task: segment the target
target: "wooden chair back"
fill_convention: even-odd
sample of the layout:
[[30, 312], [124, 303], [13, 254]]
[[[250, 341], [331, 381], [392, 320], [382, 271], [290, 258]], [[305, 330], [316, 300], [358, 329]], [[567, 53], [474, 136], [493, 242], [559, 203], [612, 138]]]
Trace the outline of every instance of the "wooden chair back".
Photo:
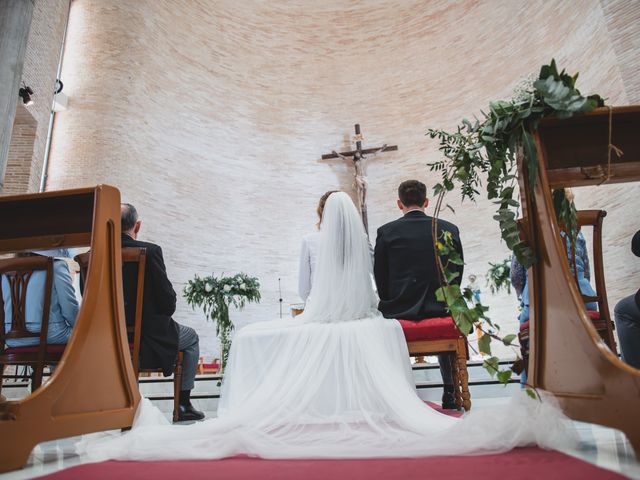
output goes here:
[[[611, 318], [608, 303], [605, 281], [604, 270], [602, 237], [603, 227], [603, 221], [607, 214], [605, 210], [582, 210], [577, 212], [578, 227], [582, 229], [584, 227], [592, 227], [592, 248], [593, 252], [592, 265], [592, 276], [594, 280], [596, 295], [592, 297], [586, 295], [582, 295], [584, 302], [597, 302], [598, 306], [599, 318], [592, 320], [596, 329], [608, 346], [614, 353], [617, 352], [614, 335], [614, 324]], [[578, 274], [576, 266], [575, 253], [575, 246], [571, 246], [574, 279], [578, 282]]]
[[[30, 257], [13, 258], [0, 260], [0, 326], [0, 365], [29, 363], [33, 368], [32, 391], [40, 387], [47, 353], [47, 342], [53, 278], [53, 258], [40, 256], [28, 256]], [[45, 272], [45, 285], [43, 293], [43, 310], [41, 315], [40, 332], [30, 332], [26, 325], [26, 307], [27, 291], [34, 272]], [[29, 339], [38, 338], [37, 350], [33, 352], [14, 352], [6, 347], [6, 340], [21, 339]], [[11, 308], [10, 330], [5, 333], [6, 318], [4, 297], [7, 292]]]
[[[126, 247], [121, 249], [123, 268], [127, 264], [132, 264], [136, 265], [137, 277], [133, 324], [127, 323], [127, 331], [133, 366], [134, 371], [137, 379], [139, 371], [139, 364], [143, 301], [145, 276], [146, 256], [146, 248]], [[80, 265], [80, 281], [81, 291], [84, 287], [84, 281], [87, 276], [91, 251], [78, 255], [73, 259]]]
[[0, 473], [22, 467], [35, 445], [45, 441], [88, 433], [131, 426], [140, 399], [128, 346], [123, 302], [120, 239], [120, 193], [115, 187], [101, 185], [93, 188], [0, 197], [0, 254], [65, 247], [90, 247], [92, 252], [85, 283], [84, 296], [73, 331], [60, 362], [50, 380], [35, 392], [21, 400], [0, 402], [0, 438], [9, 439], [0, 450]]
[[[640, 108], [636, 106], [598, 109], [591, 113], [566, 119], [546, 118], [541, 121], [534, 135], [539, 166], [536, 173], [534, 189], [531, 184], [521, 151], [518, 155], [518, 176], [527, 238], [537, 260], [530, 270], [529, 280], [531, 287], [529, 331], [530, 351], [527, 384], [543, 389], [555, 395], [565, 413], [572, 419], [604, 425], [624, 431], [636, 451], [640, 455], [640, 411], [635, 407], [640, 394], [640, 371], [621, 361], [597, 332], [584, 306], [584, 301], [570, 270], [565, 245], [561, 237], [551, 197], [551, 188], [556, 188], [640, 180]], [[624, 157], [607, 156], [610, 134], [612, 143], [624, 151]], [[600, 296], [606, 297], [603, 285], [595, 281]], [[593, 257], [602, 257], [599, 250]], [[600, 229], [599, 219], [594, 222]]]
[[[6, 282], [11, 306], [11, 329], [5, 333], [6, 327], [0, 330], [0, 344], [4, 351], [5, 341], [9, 339], [39, 338], [42, 354], [44, 355], [47, 337], [53, 279], [53, 257], [31, 256], [0, 260], [0, 276], [2, 280], [0, 284], [0, 318], [4, 327], [6, 320], [5, 315], [4, 290], [3, 286]], [[41, 331], [34, 333], [26, 329], [26, 306], [27, 290], [33, 274], [38, 271], [43, 271], [45, 275], [45, 287], [43, 293], [43, 309], [41, 321]]]

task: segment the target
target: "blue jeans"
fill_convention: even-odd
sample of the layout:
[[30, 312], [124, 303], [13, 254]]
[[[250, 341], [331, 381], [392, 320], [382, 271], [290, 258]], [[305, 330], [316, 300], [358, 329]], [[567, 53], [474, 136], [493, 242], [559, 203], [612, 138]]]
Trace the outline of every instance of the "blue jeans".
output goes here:
[[618, 335], [623, 362], [624, 361], [635, 368], [640, 369], [640, 309], [636, 303], [634, 295], [621, 299], [616, 305], [614, 311], [615, 324], [618, 331]]

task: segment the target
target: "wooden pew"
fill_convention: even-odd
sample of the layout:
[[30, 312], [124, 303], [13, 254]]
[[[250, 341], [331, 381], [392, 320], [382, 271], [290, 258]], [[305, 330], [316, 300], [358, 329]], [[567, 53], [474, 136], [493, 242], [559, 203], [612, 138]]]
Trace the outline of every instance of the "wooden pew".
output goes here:
[[566, 414], [573, 419], [609, 426], [625, 433], [638, 454], [640, 454], [640, 410], [636, 407], [640, 401], [640, 371], [621, 361], [607, 346], [595, 329], [587, 313], [579, 290], [570, 271], [566, 253], [555, 216], [550, 193], [551, 188], [640, 180], [640, 107], [619, 107], [612, 110], [612, 143], [624, 151], [624, 157], [612, 156], [608, 164], [609, 108], [601, 108], [587, 115], [566, 119], [545, 119], [540, 123], [535, 139], [540, 166], [535, 189], [531, 189], [521, 153], [518, 158], [519, 182], [522, 199], [525, 233], [538, 261], [529, 272], [530, 304], [530, 348], [528, 384], [555, 394]]
[[40, 442], [97, 431], [127, 427], [131, 425], [140, 397], [130, 357], [125, 326], [122, 287], [120, 233], [120, 193], [115, 187], [101, 185], [90, 188], [0, 198], [0, 254], [19, 251], [65, 247], [90, 246], [92, 251], [85, 289], [85, 294], [72, 335], [61, 361], [49, 381], [32, 394], [19, 401], [1, 401], [0, 406], [0, 473], [22, 467], [34, 446]]

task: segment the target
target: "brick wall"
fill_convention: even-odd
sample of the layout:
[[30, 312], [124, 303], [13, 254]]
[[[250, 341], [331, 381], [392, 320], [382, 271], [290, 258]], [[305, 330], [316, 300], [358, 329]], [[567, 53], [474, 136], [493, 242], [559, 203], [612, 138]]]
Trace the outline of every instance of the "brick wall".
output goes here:
[[29, 127], [32, 138], [30, 159], [25, 157], [24, 137], [25, 128], [14, 129], [13, 135], [20, 134], [19, 140], [12, 137], [6, 173], [6, 186], [3, 192], [4, 195], [38, 191], [42, 172], [49, 121], [61, 46], [69, 7], [69, 0], [35, 0], [33, 16], [25, 57], [22, 80], [34, 90], [33, 105], [21, 107], [26, 109], [35, 122], [35, 131]]
[[[520, 78], [534, 72], [553, 57], [571, 72], [579, 71], [582, 92], [599, 92], [617, 106], [629, 101], [611, 33], [612, 20], [626, 26], [626, 17], [605, 16], [598, 0], [514, 2], [510, 0], [474, 1], [289, 1], [285, 2], [189, 1], [177, 9], [171, 0], [75, 0], [72, 5], [63, 75], [70, 108], [56, 117], [48, 190], [106, 183], [117, 185], [126, 201], [136, 204], [144, 222], [141, 238], [162, 244], [170, 277], [178, 291], [193, 274], [246, 272], [259, 277], [263, 287], [263, 303], [232, 315], [238, 325], [278, 315], [278, 278], [282, 279], [284, 303], [296, 302], [297, 258], [301, 236], [314, 228], [316, 201], [325, 190], [340, 188], [352, 193], [352, 168], [340, 160], [320, 161], [321, 154], [348, 147], [354, 123], [362, 123], [365, 147], [396, 143], [400, 151], [382, 154], [369, 162], [369, 212], [372, 235], [378, 226], [397, 217], [395, 190], [399, 181], [416, 176], [432, 186], [437, 179], [425, 165], [439, 157], [436, 143], [424, 137], [428, 127], [452, 128], [464, 117], [471, 117], [493, 99], [506, 97]], [[610, 210], [605, 232], [607, 273], [611, 306], [633, 285], [640, 283], [640, 274], [628, 247], [640, 201], [630, 185], [578, 191], [579, 207], [599, 206]], [[442, 215], [458, 224], [465, 247], [466, 274], [478, 273], [482, 285], [489, 264], [508, 255], [492, 217], [493, 207], [489, 202], [463, 203], [453, 194], [449, 200], [458, 213]], [[198, 328], [204, 353], [217, 350], [213, 327], [181, 301], [175, 319]], [[505, 295], [490, 297], [486, 287], [483, 296], [502, 328], [515, 329], [516, 301]]]

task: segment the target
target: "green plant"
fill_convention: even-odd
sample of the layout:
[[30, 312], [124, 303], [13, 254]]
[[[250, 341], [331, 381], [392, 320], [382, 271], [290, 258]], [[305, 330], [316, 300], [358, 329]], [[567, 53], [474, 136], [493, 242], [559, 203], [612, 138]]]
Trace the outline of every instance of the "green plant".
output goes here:
[[[554, 59], [550, 64], [543, 66], [537, 79], [526, 79], [517, 86], [512, 99], [490, 102], [488, 113], [481, 112], [481, 118], [470, 121], [465, 118], [453, 133], [443, 130], [429, 129], [427, 135], [439, 141], [444, 158], [428, 165], [431, 171], [441, 172], [441, 181], [434, 186], [435, 202], [433, 233], [436, 239], [437, 219], [443, 206], [443, 198], [458, 185], [463, 200], [475, 201], [479, 195], [485, 178], [486, 197], [498, 207], [493, 218], [499, 223], [502, 238], [521, 264], [529, 268], [535, 261], [532, 250], [520, 237], [516, 221], [520, 204], [515, 197], [517, 181], [517, 158], [522, 158], [532, 188], [535, 184], [539, 166], [533, 135], [541, 119], [548, 116], [563, 118], [590, 111], [605, 104], [599, 95], [583, 96], [575, 86], [578, 75], [570, 76], [563, 70], [559, 73]], [[443, 285], [438, 292], [438, 298], [445, 302], [458, 327], [465, 334], [469, 334], [475, 325], [483, 329], [482, 320], [487, 327], [486, 338], [479, 346], [480, 351], [491, 356], [491, 339], [502, 341], [506, 345], [513, 345], [516, 335], [499, 336], [499, 327], [486, 316], [488, 308], [478, 304], [470, 308], [464, 298], [471, 299], [472, 293], [468, 288], [462, 291], [458, 285], [451, 284], [451, 273], [446, 266], [452, 261], [446, 257], [453, 245], [443, 235], [435, 246]], [[570, 227], [575, 221], [575, 208], [571, 200], [559, 202], [558, 218]], [[483, 366], [505, 384], [511, 378], [511, 370], [500, 371], [496, 357], [490, 357]], [[567, 232], [573, 241], [578, 233], [569, 228]], [[558, 195], [566, 197], [562, 189]]]
[[222, 372], [226, 366], [229, 350], [231, 344], [230, 335], [234, 327], [229, 317], [229, 306], [231, 305], [239, 309], [243, 308], [247, 302], [259, 302], [261, 297], [259, 289], [260, 285], [257, 279], [242, 273], [229, 277], [222, 276], [218, 278], [213, 275], [201, 278], [197, 274], [194, 279], [189, 280], [183, 291], [183, 295], [188, 303], [193, 309], [197, 306], [202, 308], [207, 319], [216, 322], [216, 333], [221, 343], [221, 350]]
[[511, 292], [511, 284], [510, 275], [512, 258], [509, 256], [501, 262], [493, 263], [489, 262], [490, 269], [487, 272], [487, 286], [489, 286], [492, 294], [496, 294], [502, 290], [506, 290], [509, 295]]

